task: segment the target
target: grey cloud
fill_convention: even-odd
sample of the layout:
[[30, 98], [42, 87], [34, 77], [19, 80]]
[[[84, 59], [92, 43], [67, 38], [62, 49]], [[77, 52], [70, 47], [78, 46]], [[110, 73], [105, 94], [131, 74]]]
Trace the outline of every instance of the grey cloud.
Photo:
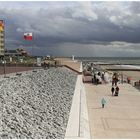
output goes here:
[[134, 13], [136, 14], [140, 14], [140, 2], [138, 1], [132, 1], [130, 6], [130, 10]]
[[[133, 51], [133, 48], [139, 50], [139, 45], [140, 41], [139, 37], [140, 35], [140, 31], [139, 27], [140, 25], [139, 10], [138, 6], [140, 2], [96, 2], [91, 2], [7, 2], [0, 2], [0, 17], [5, 19], [6, 25], [6, 37], [7, 41], [6, 46], [10, 48], [15, 48], [20, 46], [30, 49], [31, 46], [35, 46], [34, 51], [35, 54], [42, 54], [49, 53], [57, 55], [72, 55], [73, 53], [90, 56], [95, 55], [101, 55], [106, 56], [110, 55], [114, 56], [119, 55], [127, 56], [130, 50], [134, 56], [139, 52]], [[34, 40], [30, 42], [23, 40], [23, 32], [33, 32]], [[102, 54], [99, 53], [102, 51]], [[108, 50], [105, 49], [108, 48]]]

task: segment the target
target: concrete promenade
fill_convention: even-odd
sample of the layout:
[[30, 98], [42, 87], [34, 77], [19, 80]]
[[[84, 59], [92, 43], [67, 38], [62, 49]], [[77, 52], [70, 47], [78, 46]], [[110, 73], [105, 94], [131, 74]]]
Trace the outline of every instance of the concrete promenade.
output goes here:
[[73, 97], [72, 104], [71, 108], [68, 122], [65, 137], [65, 139], [82, 139], [84, 138], [89, 139], [90, 137], [89, 124], [88, 117], [87, 104], [86, 99], [86, 95], [84, 85], [82, 81], [82, 73], [81, 75], [82, 70], [82, 66], [81, 62], [73, 61], [69, 59], [62, 59], [60, 63], [66, 66], [72, 70], [76, 71], [80, 74], [77, 75], [77, 79], [75, 87], [74, 95]]
[[[111, 93], [111, 83], [109, 84], [97, 85], [98, 86], [91, 84], [83, 84], [82, 81], [81, 77], [79, 74], [80, 78], [78, 81], [79, 81], [76, 87], [75, 95], [73, 99], [73, 104], [71, 110], [68, 126], [66, 136], [65, 138], [92, 138], [99, 139], [97, 138], [112, 139], [119, 139], [123, 138], [126, 139], [131, 138], [131, 139], [135, 138], [139, 138], [140, 140], [140, 90], [136, 89], [132, 85], [124, 83], [125, 84], [118, 84], [120, 89], [120, 93], [118, 97], [112, 96]], [[63, 64], [64, 64], [76, 70], [81, 72], [79, 62], [74, 62], [70, 60], [63, 60]], [[104, 96], [107, 101], [107, 103], [104, 109], [101, 108], [101, 100]], [[79, 108], [81, 108], [81, 113], [79, 112]], [[81, 99], [79, 101], [79, 99], [81, 95]], [[85, 101], [82, 99], [86, 98]], [[86, 112], [86, 108], [87, 106], [87, 110]]]
[[[89, 119], [89, 123], [91, 138], [97, 138], [95, 139], [102, 138], [106, 139], [110, 138], [112, 139], [116, 138], [118, 139], [125, 138], [123, 139], [134, 138], [140, 138], [140, 91], [135, 88], [131, 85], [127, 84], [118, 84], [120, 88], [120, 93], [118, 97], [112, 96], [111, 93], [111, 84], [97, 85], [98, 86], [91, 84], [84, 84], [85, 86], [87, 102]], [[107, 101], [107, 103], [104, 109], [102, 108], [101, 107], [101, 98], [104, 97]]]

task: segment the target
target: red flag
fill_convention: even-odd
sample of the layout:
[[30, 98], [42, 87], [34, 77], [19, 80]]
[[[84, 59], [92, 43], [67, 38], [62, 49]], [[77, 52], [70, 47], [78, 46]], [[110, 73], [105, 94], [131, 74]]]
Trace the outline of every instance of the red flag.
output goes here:
[[32, 40], [33, 39], [32, 34], [33, 33], [24, 33], [24, 39], [27, 40]]

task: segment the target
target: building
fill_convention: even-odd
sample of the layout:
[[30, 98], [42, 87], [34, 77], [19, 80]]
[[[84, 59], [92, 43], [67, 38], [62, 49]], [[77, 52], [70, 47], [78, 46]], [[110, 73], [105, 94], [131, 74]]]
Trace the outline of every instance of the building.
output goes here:
[[29, 54], [26, 50], [22, 49], [11, 50], [7, 50], [6, 48], [5, 53], [6, 58], [7, 56], [11, 57], [22, 56], [29, 56]]
[[4, 21], [2, 20], [0, 20], [0, 57], [3, 57], [4, 55], [4, 49], [5, 43], [4, 38], [5, 40], [4, 35]]
[[5, 50], [5, 56], [15, 57], [16, 56], [21, 56], [21, 52], [20, 54], [17, 50]]

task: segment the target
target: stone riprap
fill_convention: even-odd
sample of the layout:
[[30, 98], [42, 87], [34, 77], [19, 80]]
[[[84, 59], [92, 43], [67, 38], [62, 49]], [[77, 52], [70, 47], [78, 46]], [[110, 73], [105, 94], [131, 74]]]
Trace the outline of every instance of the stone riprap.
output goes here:
[[13, 76], [13, 75], [9, 78], [1, 78], [0, 83], [0, 124], [0, 138], [4, 139], [5, 138], [29, 138], [40, 139], [38, 138], [47, 139], [64, 138], [66, 130], [68, 120], [71, 106], [76, 82], [77, 74], [68, 69], [64, 68], [52, 68], [45, 70], [37, 70], [37, 72], [25, 72], [20, 76]]

